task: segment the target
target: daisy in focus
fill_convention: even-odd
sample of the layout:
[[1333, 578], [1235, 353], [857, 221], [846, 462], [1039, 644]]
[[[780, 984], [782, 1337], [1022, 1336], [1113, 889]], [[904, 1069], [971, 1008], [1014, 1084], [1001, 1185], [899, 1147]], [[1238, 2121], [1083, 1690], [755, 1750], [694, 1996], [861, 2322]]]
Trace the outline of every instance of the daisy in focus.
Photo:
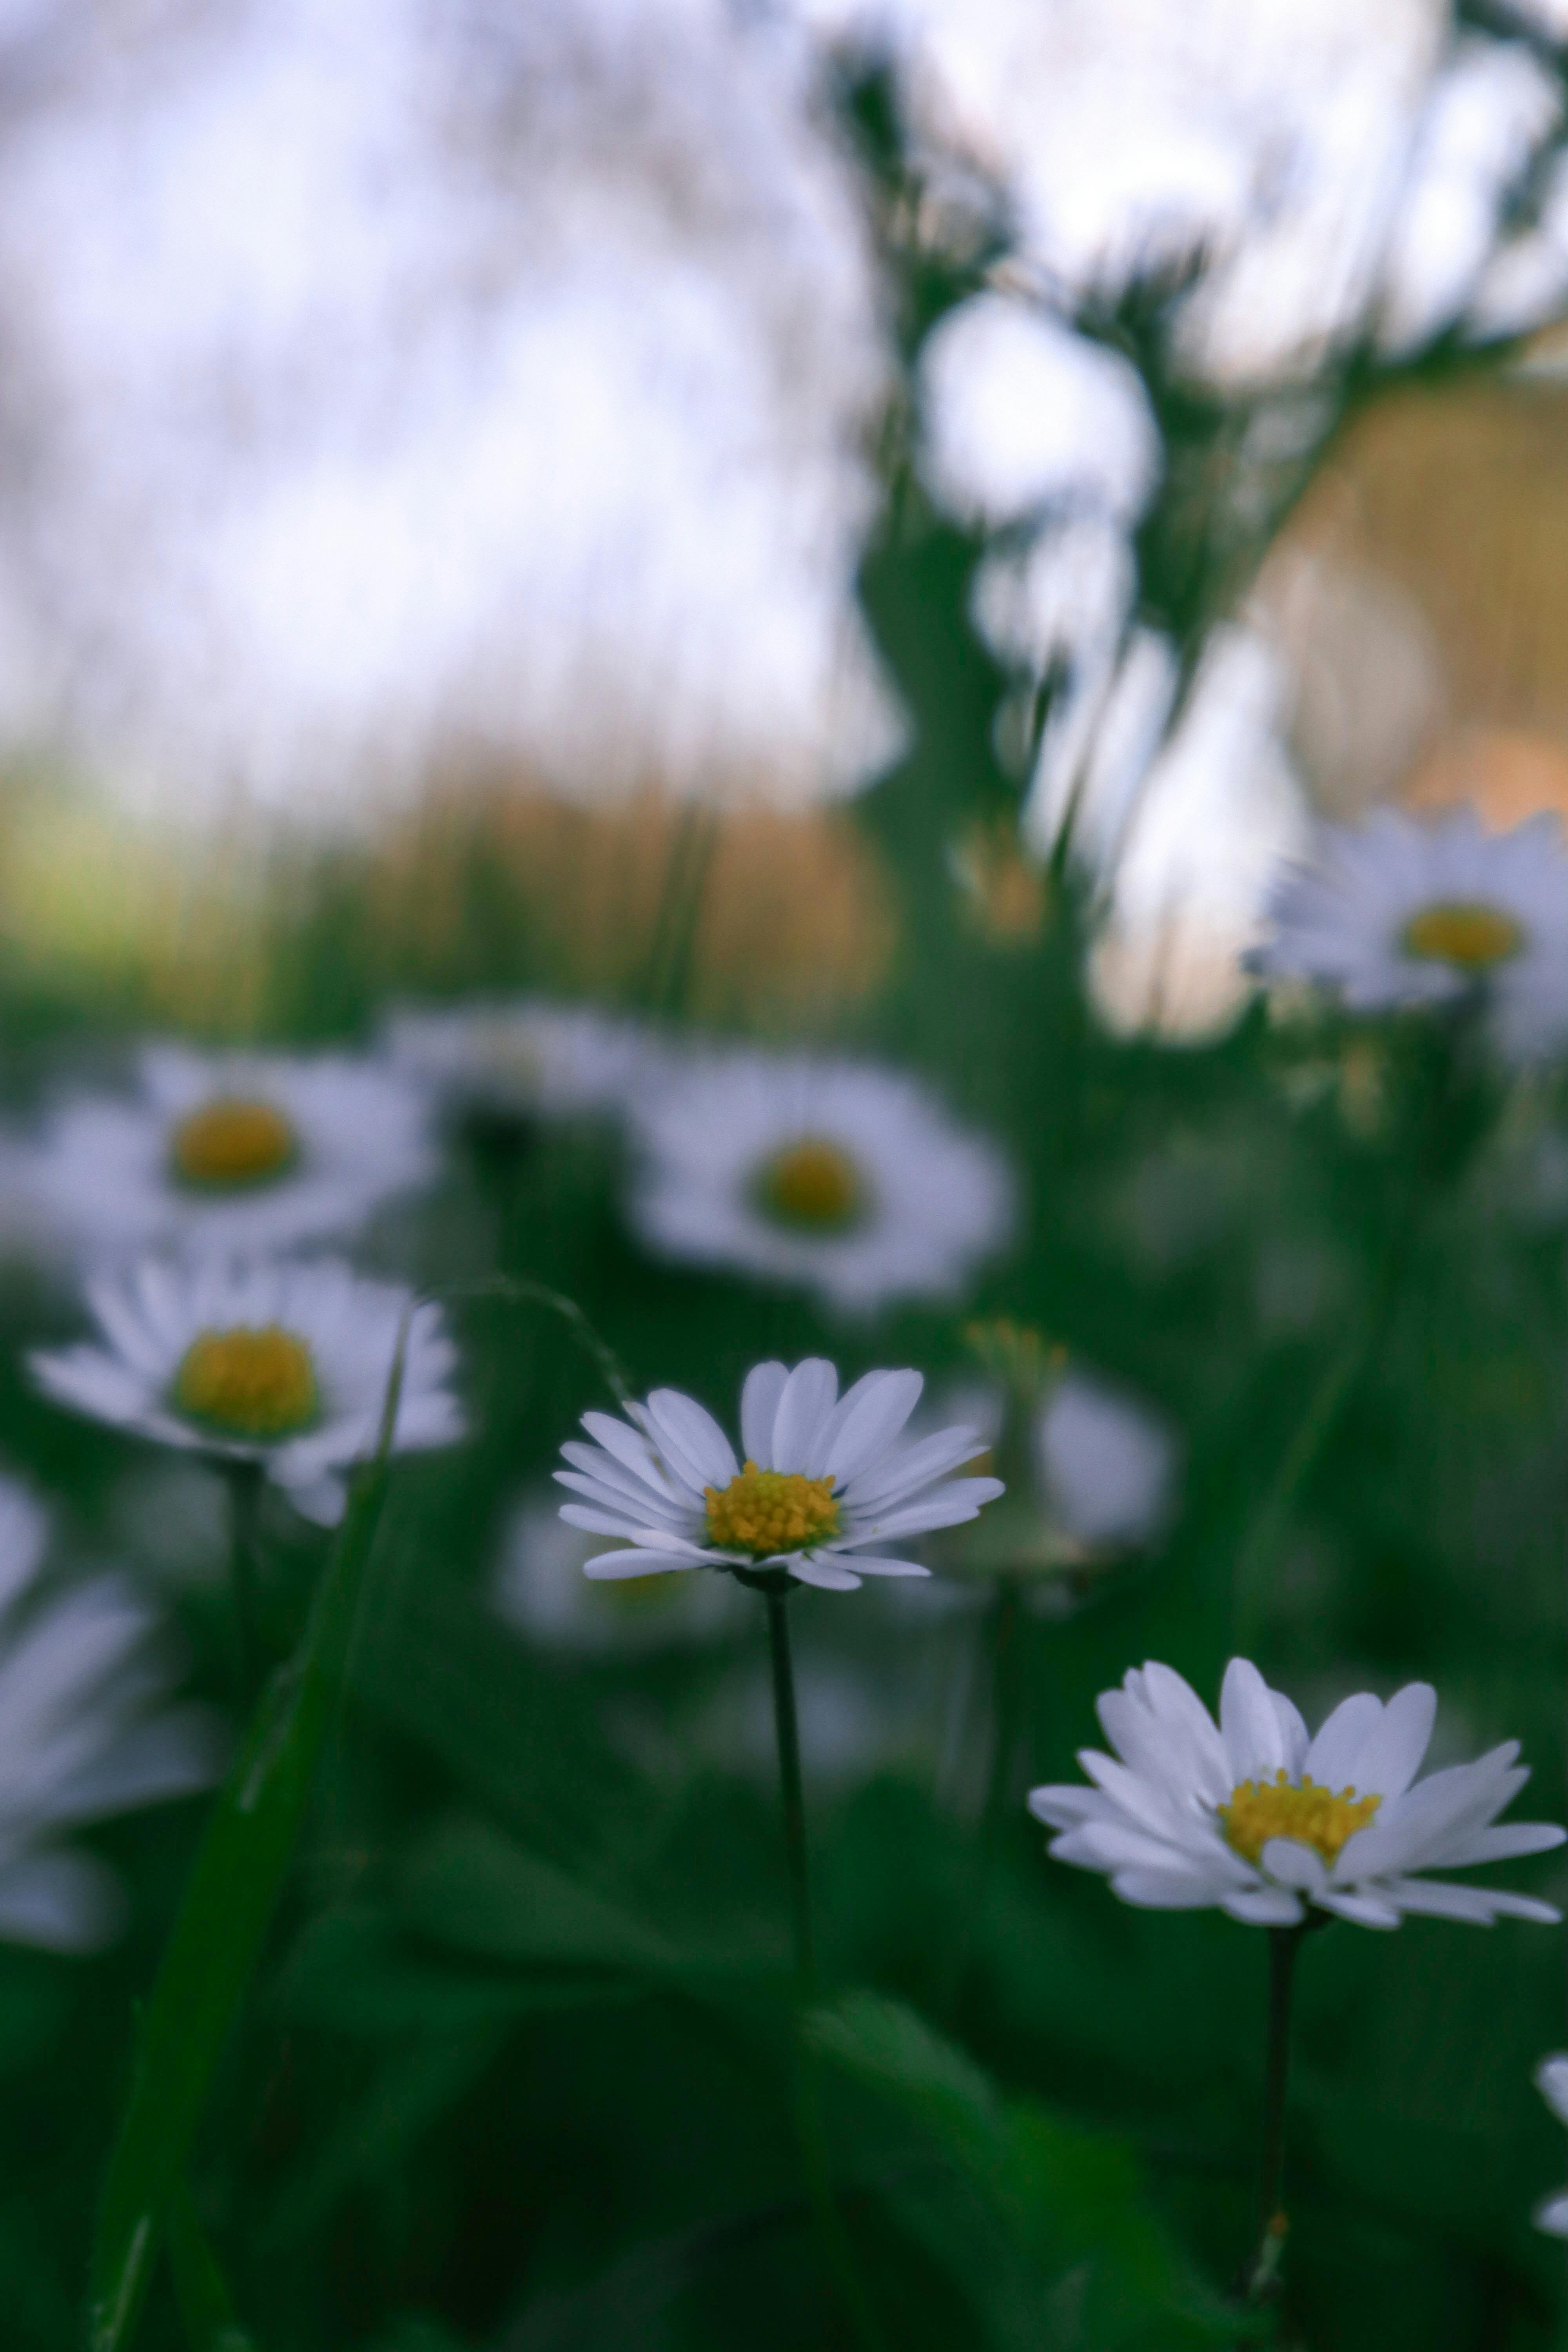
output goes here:
[[635, 1577], [706, 1566], [746, 1572], [777, 1570], [795, 1581], [834, 1591], [854, 1590], [865, 1576], [925, 1576], [925, 1567], [884, 1550], [888, 1544], [971, 1519], [1004, 1489], [999, 1479], [950, 1475], [981, 1450], [973, 1429], [955, 1426], [912, 1443], [901, 1435], [924, 1384], [913, 1370], [871, 1370], [839, 1397], [837, 1370], [824, 1359], [806, 1359], [791, 1370], [776, 1360], [760, 1363], [746, 1377], [741, 1401], [741, 1459], [719, 1423], [698, 1402], [673, 1390], [656, 1391], [623, 1420], [595, 1412], [582, 1416], [594, 1444], [567, 1442], [556, 1479], [583, 1499], [561, 1506], [561, 1517], [574, 1527], [621, 1540], [584, 1563], [589, 1578]]
[[[30, 1354], [28, 1369], [46, 1395], [72, 1411], [158, 1443], [223, 1459], [258, 1462], [304, 1516], [330, 1525], [342, 1515], [347, 1471], [375, 1451], [390, 1370], [411, 1295], [403, 1286], [365, 1279], [340, 1261], [201, 1264], [147, 1258], [86, 1286], [99, 1339]], [[448, 1385], [458, 1360], [438, 1307], [426, 1302], [412, 1311], [393, 1450], [441, 1447], [463, 1435], [463, 1414]]]
[[62, 1950], [93, 1950], [113, 1937], [123, 1907], [118, 1884], [103, 1864], [56, 1844], [59, 1832], [204, 1788], [215, 1778], [218, 1760], [212, 1724], [199, 1709], [161, 1709], [169, 1677], [157, 1654], [154, 1614], [124, 1580], [107, 1575], [44, 1593], [38, 1587], [48, 1538], [47, 1516], [25, 1488], [0, 1478], [0, 1938]]
[[100, 1254], [168, 1243], [214, 1251], [273, 1249], [355, 1230], [384, 1200], [428, 1180], [436, 1165], [427, 1095], [422, 1086], [381, 1063], [345, 1055], [205, 1054], [163, 1043], [142, 1050], [135, 1090], [128, 1096], [75, 1095], [57, 1106], [30, 1157], [30, 1179], [45, 1213], [79, 1244]]
[[[1536, 2069], [1533, 2080], [1554, 2116], [1562, 2122], [1568, 2124], [1568, 2053], [1557, 2053], [1545, 2058]], [[1568, 2238], [1568, 2190], [1555, 2192], [1540, 2202], [1532, 2217], [1537, 2227], [1554, 2236]]]
[[404, 1008], [389, 1016], [384, 1034], [390, 1062], [432, 1091], [455, 1118], [508, 1124], [521, 1130], [538, 1119], [601, 1116], [618, 1112], [634, 1088], [647, 1082], [657, 1062], [657, 1049], [645, 1024], [588, 1007], [521, 999], [480, 1002], [457, 1007]]
[[900, 1073], [870, 1065], [737, 1049], [663, 1066], [658, 1087], [639, 1092], [630, 1108], [637, 1166], [630, 1203], [631, 1221], [648, 1246], [666, 1257], [706, 1265], [735, 1267], [761, 1279], [808, 1286], [839, 1307], [864, 1313], [900, 1297], [948, 1298], [963, 1291], [975, 1265], [1007, 1243], [1015, 1220], [1015, 1185], [1007, 1164], [994, 1145], [956, 1125], [923, 1085]]
[[1084, 1749], [1079, 1759], [1093, 1787], [1039, 1787], [1029, 1795], [1030, 1811], [1058, 1832], [1049, 1850], [1056, 1858], [1105, 1873], [1122, 1900], [1156, 1908], [1219, 1907], [1248, 1924], [1298, 1926], [1313, 1908], [1385, 1930], [1412, 1912], [1488, 1924], [1503, 1915], [1552, 1924], [1561, 1915], [1551, 1905], [1514, 1893], [1431, 1879], [1420, 1874], [1536, 1853], [1562, 1844], [1568, 1832], [1555, 1823], [1496, 1822], [1528, 1777], [1511, 1740], [1474, 1761], [1415, 1779], [1433, 1731], [1436, 1696], [1429, 1685], [1409, 1684], [1385, 1704], [1370, 1693], [1346, 1697], [1311, 1738], [1298, 1710], [1246, 1660], [1233, 1659], [1224, 1678], [1218, 1727], [1190, 1687], [1172, 1668], [1152, 1662], [1128, 1673], [1121, 1688], [1101, 1694], [1097, 1709], [1115, 1757]]
[[1568, 1041], [1568, 858], [1555, 817], [1541, 815], [1501, 835], [1486, 833], [1473, 810], [1462, 809], [1434, 822], [1383, 808], [1358, 827], [1324, 826], [1315, 863], [1289, 870], [1276, 887], [1268, 911], [1273, 937], [1248, 955], [1249, 969], [1268, 979], [1318, 982], [1337, 988], [1346, 1005], [1358, 1010], [1446, 1003], [1478, 995], [1484, 1000], [1498, 1045], [1521, 1060], [1549, 1053]]

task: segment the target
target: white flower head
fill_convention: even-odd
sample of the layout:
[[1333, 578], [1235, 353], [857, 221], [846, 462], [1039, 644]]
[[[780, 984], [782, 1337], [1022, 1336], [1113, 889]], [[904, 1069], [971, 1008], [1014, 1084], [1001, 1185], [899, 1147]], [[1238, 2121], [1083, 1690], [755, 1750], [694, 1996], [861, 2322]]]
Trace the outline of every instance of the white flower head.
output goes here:
[[163, 1043], [142, 1048], [133, 1094], [74, 1094], [56, 1107], [31, 1157], [31, 1178], [45, 1212], [80, 1245], [105, 1254], [164, 1244], [214, 1251], [260, 1251], [353, 1231], [383, 1200], [427, 1180], [437, 1165], [426, 1091], [383, 1062], [350, 1055], [210, 1054]]
[[[342, 1516], [345, 1472], [375, 1451], [390, 1370], [411, 1295], [403, 1286], [363, 1278], [337, 1260], [187, 1263], [149, 1256], [88, 1284], [87, 1296], [100, 1335], [97, 1341], [32, 1352], [28, 1365], [40, 1389], [70, 1410], [160, 1443], [222, 1458], [257, 1461], [307, 1516], [330, 1523]], [[457, 1358], [438, 1307], [427, 1302], [413, 1308], [394, 1438], [395, 1451], [441, 1446], [463, 1435], [463, 1415], [448, 1386]]]
[[1014, 1223], [1015, 1184], [996, 1147], [956, 1125], [926, 1087], [909, 1076], [879, 1066], [796, 1054], [731, 1049], [663, 1066], [658, 1086], [640, 1093], [632, 1107], [632, 1131], [639, 1163], [631, 1198], [631, 1220], [647, 1243], [667, 1256], [813, 1288], [837, 1307], [865, 1313], [898, 1297], [950, 1298], [961, 1294], [976, 1263], [1006, 1243]]
[[211, 1782], [218, 1761], [211, 1721], [197, 1709], [163, 1709], [169, 1675], [158, 1653], [154, 1613], [124, 1579], [111, 1575], [39, 1591], [48, 1526], [42, 1508], [24, 1487], [0, 1477], [0, 1938], [64, 1950], [94, 1949], [113, 1937], [122, 1908], [118, 1885], [104, 1864], [54, 1843], [61, 1831], [190, 1791]]
[[[1557, 2120], [1568, 2124], [1568, 2053], [1555, 2053], [1542, 2060], [1535, 2071], [1534, 2082]], [[1568, 2190], [1555, 2192], [1539, 2203], [1532, 2217], [1537, 2227], [1552, 2235], [1568, 2238]]]
[[783, 1571], [795, 1580], [835, 1591], [855, 1589], [864, 1576], [924, 1576], [925, 1567], [886, 1552], [887, 1545], [972, 1518], [1003, 1490], [1000, 1480], [949, 1475], [980, 1450], [975, 1431], [957, 1426], [911, 1443], [901, 1436], [924, 1383], [913, 1370], [871, 1370], [839, 1396], [837, 1370], [824, 1359], [806, 1359], [791, 1370], [776, 1360], [757, 1364], [744, 1381], [741, 1402], [742, 1461], [720, 1425], [699, 1403], [673, 1389], [656, 1391], [623, 1420], [595, 1412], [582, 1417], [595, 1444], [567, 1442], [557, 1480], [584, 1499], [562, 1506], [561, 1516], [571, 1525], [620, 1539], [620, 1546], [585, 1561], [589, 1577], [629, 1577], [701, 1567]]
[[1314, 1907], [1370, 1927], [1394, 1928], [1407, 1911], [1488, 1924], [1501, 1915], [1554, 1923], [1561, 1916], [1551, 1905], [1514, 1893], [1426, 1878], [1423, 1874], [1543, 1852], [1568, 1835], [1558, 1824], [1495, 1821], [1529, 1776], [1511, 1740], [1475, 1760], [1415, 1780], [1433, 1730], [1436, 1696], [1429, 1685], [1411, 1683], [1384, 1703], [1367, 1692], [1343, 1699], [1312, 1738], [1295, 1706], [1246, 1660], [1233, 1659], [1225, 1674], [1218, 1727], [1186, 1682], [1170, 1667], [1150, 1662], [1098, 1699], [1098, 1713], [1115, 1756], [1083, 1750], [1079, 1759], [1094, 1785], [1042, 1787], [1030, 1793], [1030, 1811], [1059, 1832], [1049, 1851], [1058, 1859], [1105, 1873], [1122, 1900], [1156, 1908], [1220, 1907], [1243, 1922], [1295, 1926]]
[[1568, 860], [1555, 817], [1539, 816], [1503, 835], [1488, 834], [1467, 807], [1434, 822], [1384, 808], [1359, 827], [1324, 826], [1313, 863], [1289, 869], [1277, 885], [1268, 908], [1273, 936], [1247, 959], [1253, 971], [1271, 979], [1311, 981], [1337, 987], [1346, 1005], [1358, 1010], [1440, 1004], [1480, 994], [1500, 1049], [1521, 1060], [1551, 1052], [1568, 1040]]
[[389, 1015], [384, 1033], [390, 1060], [432, 1090], [452, 1111], [481, 1113], [521, 1120], [613, 1114], [622, 1108], [631, 1091], [649, 1077], [658, 1051], [646, 1024], [584, 1006], [523, 998], [483, 1001], [440, 1008], [402, 1007]]

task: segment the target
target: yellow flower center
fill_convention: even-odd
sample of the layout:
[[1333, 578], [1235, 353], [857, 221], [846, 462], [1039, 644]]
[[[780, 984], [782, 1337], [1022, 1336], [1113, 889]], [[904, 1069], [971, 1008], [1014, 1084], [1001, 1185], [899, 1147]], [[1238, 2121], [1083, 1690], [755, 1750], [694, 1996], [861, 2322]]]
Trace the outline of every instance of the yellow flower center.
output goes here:
[[722, 1491], [710, 1486], [705, 1488], [707, 1529], [710, 1540], [721, 1548], [749, 1551], [757, 1556], [806, 1549], [838, 1531], [838, 1509], [829, 1477], [808, 1478], [802, 1475], [762, 1470], [751, 1460]]
[[1290, 1784], [1282, 1767], [1272, 1782], [1246, 1780], [1234, 1790], [1229, 1801], [1216, 1809], [1227, 1844], [1256, 1865], [1269, 1840], [1283, 1836], [1314, 1848], [1326, 1864], [1332, 1864], [1350, 1837], [1372, 1820], [1382, 1803], [1377, 1794], [1358, 1798], [1349, 1786], [1337, 1794], [1308, 1779]]
[[201, 1331], [184, 1353], [175, 1376], [172, 1395], [178, 1411], [227, 1436], [253, 1440], [281, 1438], [304, 1429], [316, 1416], [319, 1400], [311, 1356], [306, 1343], [277, 1324]]
[[858, 1222], [866, 1204], [866, 1187], [854, 1163], [837, 1144], [822, 1137], [805, 1136], [781, 1150], [761, 1168], [756, 1183], [757, 1197], [763, 1212], [779, 1223], [814, 1232], [837, 1233], [847, 1231]]
[[284, 1171], [297, 1157], [297, 1139], [291, 1124], [282, 1112], [264, 1101], [231, 1097], [214, 1099], [187, 1115], [174, 1129], [171, 1142], [171, 1160], [175, 1176], [189, 1185], [217, 1191], [262, 1184]]
[[1523, 928], [1510, 915], [1483, 902], [1454, 900], [1436, 903], [1419, 911], [1406, 925], [1403, 940], [1407, 952], [1421, 959], [1446, 961], [1466, 971], [1479, 972], [1509, 959], [1523, 946]]

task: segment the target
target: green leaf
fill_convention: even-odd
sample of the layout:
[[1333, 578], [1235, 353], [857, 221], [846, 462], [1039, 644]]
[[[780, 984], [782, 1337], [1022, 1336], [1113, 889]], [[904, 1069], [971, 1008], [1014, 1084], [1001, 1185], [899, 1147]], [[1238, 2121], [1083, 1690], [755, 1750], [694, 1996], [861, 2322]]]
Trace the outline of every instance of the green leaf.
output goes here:
[[191, 2352], [253, 2352], [253, 2341], [239, 2325], [219, 2264], [197, 2217], [188, 2187], [182, 2184], [172, 2202], [167, 2221], [168, 2246], [176, 2300]]
[[106, 2178], [89, 2264], [89, 2340], [93, 2352], [121, 2352], [132, 2340], [171, 2208], [183, 2178], [211, 2082], [248, 1985], [281, 1885], [334, 1712], [385, 1489], [387, 1455], [401, 1375], [401, 1354], [393, 1372], [376, 1460], [359, 1480], [315, 1598], [300, 1650], [264, 1691], [213, 1811], [139, 2030], [131, 2088]]
[[436, 1955], [410, 1937], [391, 1911], [357, 1906], [326, 1914], [305, 1928], [276, 1987], [277, 2005], [289, 2021], [372, 2040], [458, 2033], [491, 2023], [506, 2023], [539, 2011], [623, 1999], [637, 1989], [597, 1970], [518, 1970]]
[[[1157, 2321], [1170, 2342], [1237, 2341], [1248, 2333], [1247, 2321], [1196, 2277], [1162, 2221], [1148, 2204], [1137, 2162], [1121, 2139], [1059, 2118], [1031, 2099], [1005, 2099], [973, 2061], [903, 2003], [862, 1991], [811, 2014], [805, 2031], [821, 2055], [898, 2103], [929, 2132], [1005, 2231], [1008, 2250], [1026, 2264], [1037, 2338], [1049, 2307], [1059, 2316], [1048, 2338], [1109, 2347], [1136, 2341]], [[936, 2259], [959, 2272], [996, 2346], [1009, 2347], [1027, 2339], [1011, 2267], [984, 2230], [954, 2229], [948, 2215], [906, 2182], [890, 2201]], [[1079, 2315], [1069, 2327], [1060, 2324], [1069, 2309]]]

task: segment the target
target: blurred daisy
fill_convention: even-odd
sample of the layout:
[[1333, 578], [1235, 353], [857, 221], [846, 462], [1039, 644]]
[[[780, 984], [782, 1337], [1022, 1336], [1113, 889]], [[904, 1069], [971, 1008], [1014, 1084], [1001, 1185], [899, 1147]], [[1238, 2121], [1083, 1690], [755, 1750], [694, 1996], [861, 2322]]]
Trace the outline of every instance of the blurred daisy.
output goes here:
[[1134, 1548], [1151, 1540], [1169, 1513], [1177, 1453], [1169, 1427], [1148, 1408], [1089, 1376], [1069, 1370], [1056, 1381], [1037, 1424], [1037, 1445], [1042, 1484], [1054, 1517], [1080, 1542], [1098, 1550]]
[[159, 1711], [169, 1676], [156, 1652], [154, 1614], [122, 1579], [108, 1575], [45, 1593], [38, 1590], [48, 1530], [45, 1513], [25, 1488], [0, 1477], [0, 1938], [65, 1950], [92, 1949], [111, 1938], [122, 1906], [118, 1884], [104, 1864], [54, 1844], [58, 1832], [201, 1788], [214, 1779], [218, 1759], [211, 1721], [198, 1709]]
[[[412, 1295], [402, 1286], [362, 1278], [340, 1261], [187, 1265], [148, 1257], [88, 1285], [88, 1299], [101, 1336], [97, 1342], [32, 1352], [29, 1368], [43, 1391], [69, 1409], [161, 1444], [198, 1451], [216, 1459], [258, 1461], [305, 1515], [329, 1524], [342, 1516], [346, 1471], [374, 1450], [396, 1339]], [[447, 1386], [457, 1358], [438, 1308], [426, 1302], [413, 1310], [394, 1444], [397, 1451], [441, 1446], [463, 1434], [462, 1414]]]
[[1520, 1058], [1550, 1051], [1568, 1038], [1568, 860], [1555, 816], [1539, 816], [1504, 835], [1489, 835], [1469, 808], [1432, 823], [1384, 808], [1358, 828], [1324, 827], [1315, 863], [1289, 870], [1276, 887], [1268, 910], [1274, 936], [1247, 957], [1251, 970], [1271, 979], [1313, 981], [1337, 986], [1346, 1004], [1360, 1010], [1451, 1002], [1478, 993], [1485, 998], [1500, 1045]]
[[1528, 1777], [1511, 1740], [1472, 1762], [1415, 1780], [1432, 1731], [1436, 1696], [1429, 1685], [1409, 1684], [1385, 1704], [1369, 1693], [1345, 1698], [1310, 1738], [1299, 1711], [1246, 1660], [1233, 1659], [1224, 1679], [1218, 1727], [1183, 1677], [1158, 1663], [1128, 1673], [1121, 1689], [1101, 1694], [1097, 1711], [1118, 1759], [1087, 1749], [1079, 1757], [1094, 1787], [1042, 1787], [1030, 1793], [1030, 1811], [1059, 1832], [1049, 1850], [1057, 1858], [1105, 1873], [1123, 1900], [1157, 1908], [1219, 1906], [1242, 1921], [1270, 1926], [1298, 1925], [1312, 1906], [1372, 1927], [1394, 1928], [1407, 1911], [1488, 1924], [1504, 1915], [1551, 1923], [1561, 1914], [1536, 1898], [1417, 1875], [1541, 1852], [1562, 1843], [1568, 1832], [1554, 1823], [1495, 1822]]
[[563, 1522], [555, 1496], [546, 1487], [520, 1503], [508, 1528], [493, 1593], [498, 1612], [518, 1632], [542, 1646], [585, 1653], [626, 1654], [721, 1638], [746, 1619], [747, 1605], [733, 1580], [720, 1577], [675, 1578], [661, 1574], [589, 1580], [583, 1570], [596, 1548], [596, 1538]]
[[389, 1016], [384, 1033], [390, 1061], [432, 1091], [458, 1117], [523, 1127], [537, 1118], [605, 1115], [620, 1109], [633, 1087], [647, 1079], [656, 1052], [647, 1025], [630, 1018], [608, 1015], [590, 1007], [521, 998], [435, 1009], [403, 1008]]
[[84, 1245], [105, 1251], [172, 1242], [214, 1250], [267, 1250], [356, 1228], [384, 1199], [426, 1180], [436, 1165], [426, 1090], [381, 1063], [342, 1055], [201, 1054], [174, 1044], [143, 1048], [136, 1092], [132, 1097], [77, 1096], [60, 1103], [32, 1156], [31, 1178], [46, 1212]]
[[[1568, 2054], [1557, 2053], [1543, 2059], [1536, 2070], [1533, 2080], [1557, 2119], [1568, 2125]], [[1553, 2235], [1568, 2238], [1568, 2191], [1559, 2191], [1541, 2201], [1532, 2216], [1537, 2227]]]
[[963, 1289], [976, 1262], [1005, 1243], [1013, 1224], [1015, 1189], [1007, 1165], [993, 1145], [958, 1127], [924, 1087], [903, 1074], [869, 1065], [735, 1050], [665, 1067], [658, 1086], [637, 1097], [631, 1114], [640, 1163], [630, 1202], [633, 1222], [647, 1244], [668, 1256], [809, 1286], [840, 1307], [865, 1311], [900, 1297], [952, 1297]]
[[839, 1398], [836, 1368], [822, 1359], [807, 1359], [790, 1370], [776, 1360], [759, 1364], [746, 1376], [741, 1402], [742, 1461], [715, 1420], [697, 1402], [674, 1390], [657, 1390], [622, 1421], [596, 1412], [584, 1414], [584, 1425], [598, 1444], [566, 1443], [557, 1480], [585, 1500], [563, 1505], [560, 1516], [572, 1526], [621, 1538], [621, 1546], [585, 1561], [588, 1577], [630, 1577], [699, 1567], [784, 1570], [795, 1580], [836, 1591], [855, 1589], [863, 1576], [925, 1576], [927, 1570], [880, 1547], [970, 1519], [1004, 1489], [996, 1478], [949, 1475], [978, 1450], [975, 1431], [957, 1426], [911, 1443], [901, 1434], [921, 1394], [922, 1377], [913, 1370], [868, 1372]]

